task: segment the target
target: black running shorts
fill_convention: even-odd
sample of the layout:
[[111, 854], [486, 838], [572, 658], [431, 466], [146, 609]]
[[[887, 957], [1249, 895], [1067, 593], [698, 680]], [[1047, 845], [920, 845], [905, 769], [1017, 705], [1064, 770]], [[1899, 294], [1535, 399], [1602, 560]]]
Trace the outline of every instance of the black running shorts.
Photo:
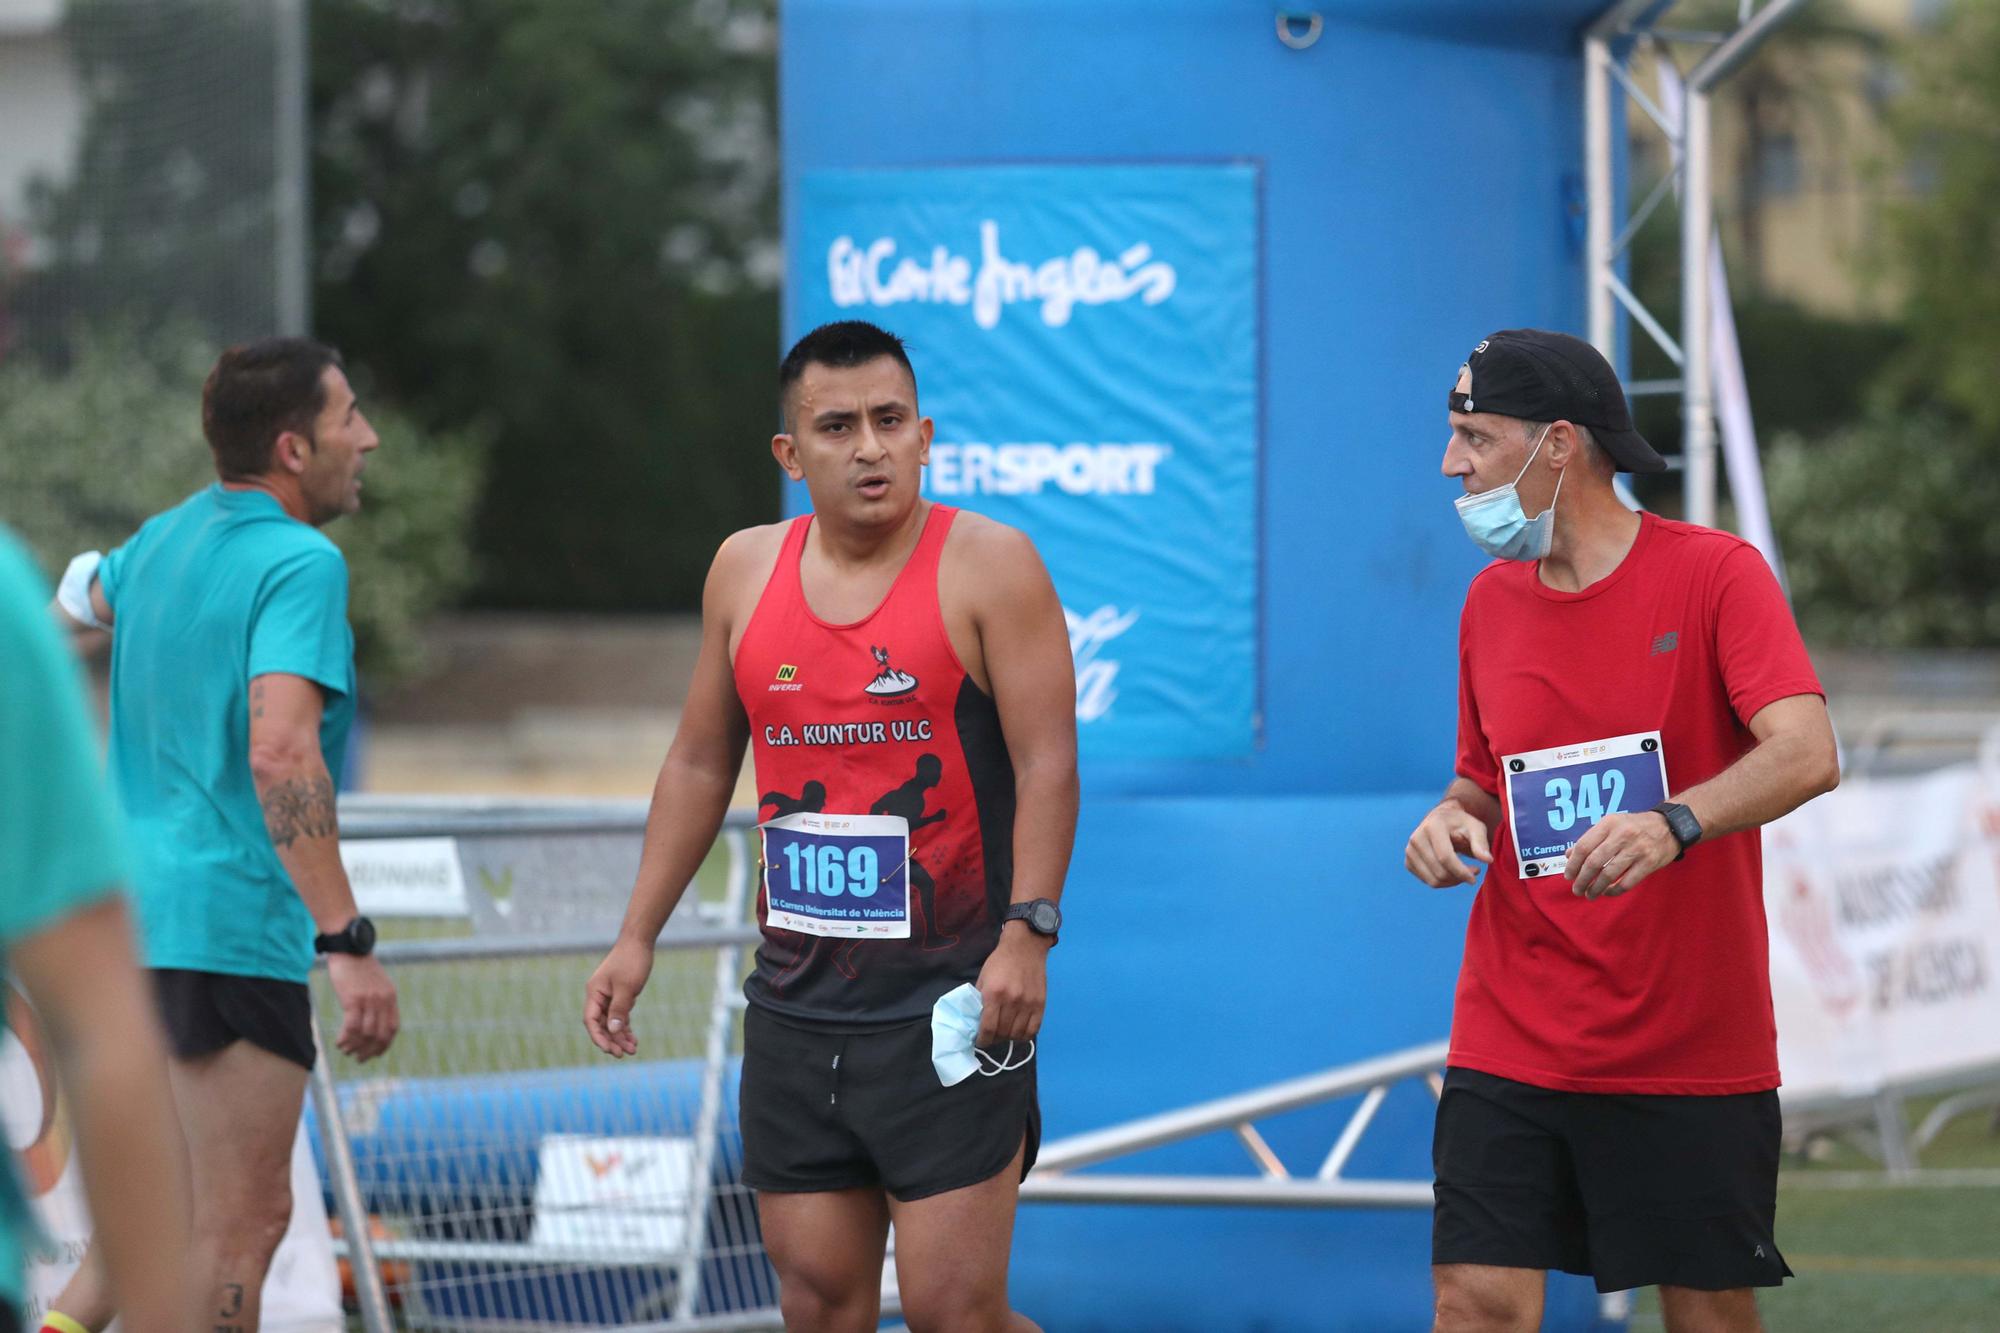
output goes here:
[[182, 1059], [195, 1059], [220, 1050], [240, 1039], [310, 1070], [315, 1062], [315, 1046], [309, 989], [304, 983], [181, 969], [151, 969], [155, 994], [173, 1055]]
[[[943, 1086], [932, 1065], [930, 1018], [875, 1031], [862, 1032], [807, 1026], [751, 1006], [746, 1017], [740, 1101], [745, 1183], [762, 1192], [814, 1192], [878, 1187], [904, 1203], [984, 1182], [1006, 1168], [1024, 1144], [1023, 1176], [1036, 1158], [1040, 1134], [1035, 1062], [992, 1077], [977, 1073], [949, 1088]], [[1008, 1051], [1004, 1042], [991, 1051], [998, 1058]]]
[[1662, 1284], [1704, 1290], [1775, 1286], [1791, 1273], [1773, 1239], [1781, 1124], [1776, 1091], [1714, 1096], [1591, 1094], [1547, 1090], [1460, 1067], [1447, 1070], [1434, 1135], [1435, 1198], [1433, 1262], [1548, 1269], [1592, 1276], [1601, 1293]]

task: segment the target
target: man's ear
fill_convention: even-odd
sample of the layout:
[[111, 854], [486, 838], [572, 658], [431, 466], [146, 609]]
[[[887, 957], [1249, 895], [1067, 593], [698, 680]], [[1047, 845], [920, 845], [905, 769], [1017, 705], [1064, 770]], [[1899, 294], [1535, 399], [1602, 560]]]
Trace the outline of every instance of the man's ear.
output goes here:
[[799, 464], [797, 447], [793, 436], [788, 433], [780, 433], [773, 436], [771, 445], [773, 457], [791, 480], [796, 482], [804, 480], [803, 467]]
[[316, 450], [314, 442], [303, 433], [291, 431], [281, 431], [276, 440], [273, 449], [273, 462], [275, 467], [296, 475], [302, 475]]
[[919, 432], [921, 444], [919, 462], [921, 466], [927, 466], [930, 460], [929, 455], [934, 433], [934, 421], [928, 417], [921, 417], [919, 421]]
[[1549, 467], [1560, 468], [1581, 457], [1581, 442], [1573, 425], [1566, 420], [1557, 420], [1549, 425], [1546, 443], [1546, 455]]

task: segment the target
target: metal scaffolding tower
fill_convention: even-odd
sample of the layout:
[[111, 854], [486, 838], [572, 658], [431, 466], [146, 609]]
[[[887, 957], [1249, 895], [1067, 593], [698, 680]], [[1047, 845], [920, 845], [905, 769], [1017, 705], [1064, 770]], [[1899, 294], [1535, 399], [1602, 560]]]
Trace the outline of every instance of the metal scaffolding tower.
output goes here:
[[[1717, 434], [1714, 399], [1708, 254], [1713, 227], [1711, 95], [1804, 0], [1739, 0], [1734, 28], [1719, 32], [1675, 31], [1658, 26], [1667, 5], [1660, 0], [1617, 0], [1585, 33], [1585, 170], [1587, 189], [1587, 280], [1590, 340], [1608, 357], [1616, 356], [1622, 314], [1649, 336], [1681, 371], [1677, 379], [1633, 383], [1632, 393], [1678, 393], [1683, 407], [1683, 452], [1676, 461], [1682, 469], [1686, 520], [1713, 527], [1717, 513]], [[1620, 276], [1620, 264], [1637, 232], [1678, 186], [1681, 281], [1680, 338], [1676, 340]], [[1614, 129], [1620, 124], [1614, 86], [1660, 131], [1672, 151], [1673, 167], [1617, 228]], [[1707, 48], [1687, 73], [1679, 118], [1672, 117], [1632, 79], [1632, 54], [1651, 42], [1665, 60], [1670, 44]]]

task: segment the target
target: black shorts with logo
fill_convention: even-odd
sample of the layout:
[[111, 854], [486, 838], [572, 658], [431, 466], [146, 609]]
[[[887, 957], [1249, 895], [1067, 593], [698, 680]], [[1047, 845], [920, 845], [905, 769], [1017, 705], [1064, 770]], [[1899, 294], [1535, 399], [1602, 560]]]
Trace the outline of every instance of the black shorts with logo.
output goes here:
[[316, 1053], [309, 989], [304, 983], [183, 969], [151, 969], [151, 974], [158, 1006], [173, 1054], [180, 1059], [194, 1059], [219, 1051], [239, 1039], [312, 1070]]
[[1776, 1091], [1714, 1096], [1595, 1094], [1554, 1091], [1455, 1066], [1447, 1071], [1436, 1120], [1433, 1154], [1436, 1179], [1432, 1262], [1551, 1269], [1592, 1276], [1601, 1293], [1663, 1284], [1710, 1291], [1778, 1285], [1791, 1273], [1773, 1239], [1781, 1124]]
[[[991, 1077], [976, 1073], [952, 1087], [943, 1086], [932, 1064], [930, 1018], [873, 1031], [815, 1026], [776, 1016], [753, 1004], [746, 1014], [740, 1100], [745, 1183], [758, 1191], [815, 1192], [877, 1187], [905, 1203], [983, 1182], [1005, 1169], [1025, 1144], [1022, 1175], [1035, 1161], [1041, 1135], [1035, 1062]], [[1004, 1041], [991, 1054], [1006, 1056]]]

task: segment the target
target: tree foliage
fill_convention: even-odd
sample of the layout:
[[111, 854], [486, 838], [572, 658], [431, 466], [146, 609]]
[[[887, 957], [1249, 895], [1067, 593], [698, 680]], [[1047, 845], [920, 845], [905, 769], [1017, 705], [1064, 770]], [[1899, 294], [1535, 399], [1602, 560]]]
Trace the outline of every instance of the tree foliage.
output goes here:
[[2000, 163], [2000, 6], [1966, 3], [1955, 6], [1940, 27], [1919, 37], [1902, 56], [1909, 83], [1893, 114], [1893, 128], [1918, 188], [1891, 209], [1889, 257], [1907, 291], [1904, 322], [1908, 346], [1871, 389], [1869, 409], [1859, 423], [1813, 442], [1785, 441], [1767, 460], [1770, 498], [1804, 628], [1828, 640], [1870, 647], [1951, 647], [2000, 644], [2000, 597], [1994, 596], [2000, 555], [2000, 398], [1990, 388], [2000, 365]]
[[[34, 261], [6, 284], [6, 358], [0, 368], [0, 518], [18, 528], [51, 574], [79, 549], [111, 549], [148, 517], [214, 479], [198, 416], [201, 385], [221, 345], [274, 332], [277, 270], [276, 54], [281, 7], [247, 0], [67, 0], [61, 34], [85, 109], [71, 169], [28, 190]], [[365, 681], [380, 686], [420, 664], [419, 622], [464, 591], [474, 567], [467, 537], [481, 474], [481, 442], [462, 421], [420, 426], [381, 401], [368, 403], [384, 445], [363, 513], [328, 529], [347, 552], [353, 581], [351, 608]]]
[[2000, 164], [2000, 6], [1983, 0], [1953, 5], [1941, 26], [1913, 43], [1904, 57], [1910, 84], [1893, 112], [1893, 126], [1917, 189], [1891, 209], [1890, 224], [1894, 256], [1908, 289], [1905, 317], [1914, 345], [1899, 371], [1898, 386], [1908, 398], [1937, 397], [1968, 418], [1991, 443], [2000, 444], [2000, 395], [1993, 390], [2000, 364]]
[[277, 268], [277, 163], [273, 140], [277, 8], [228, 0], [67, 0], [62, 25], [63, 44], [86, 108], [72, 168], [64, 178], [31, 180], [27, 193], [28, 221], [38, 254], [8, 285], [8, 340], [15, 349], [60, 362], [71, 334], [108, 320], [132, 328], [191, 327], [220, 345], [273, 332]]
[[777, 330], [773, 0], [316, 0], [313, 61], [318, 328], [385, 394], [436, 426], [480, 422], [494, 443], [477, 529], [485, 567], [477, 598], [486, 605], [589, 609], [692, 607], [716, 542], [733, 527], [773, 517], [779, 492], [766, 445], [773, 426]]
[[1766, 457], [1767, 490], [1803, 632], [1816, 641], [1871, 648], [1962, 647], [2000, 644], [2000, 598], [1993, 594], [2000, 567], [2000, 469], [1994, 468], [1995, 446], [1951, 413], [1880, 410], [1861, 423], [1808, 443], [1796, 435], [1782, 438]]
[[[217, 351], [183, 326], [145, 335], [115, 325], [72, 335], [65, 369], [55, 370], [36, 358], [15, 358], [0, 367], [0, 479], [0, 519], [17, 529], [52, 577], [81, 549], [109, 550], [127, 539], [144, 520], [215, 479], [200, 427], [200, 390]], [[376, 688], [422, 665], [420, 624], [463, 589], [472, 574], [467, 521], [479, 478], [479, 443], [462, 433], [428, 434], [392, 410], [370, 407], [371, 421], [384, 442], [369, 469], [366, 507], [326, 529], [347, 554], [351, 578], [350, 612], [364, 684]]]

